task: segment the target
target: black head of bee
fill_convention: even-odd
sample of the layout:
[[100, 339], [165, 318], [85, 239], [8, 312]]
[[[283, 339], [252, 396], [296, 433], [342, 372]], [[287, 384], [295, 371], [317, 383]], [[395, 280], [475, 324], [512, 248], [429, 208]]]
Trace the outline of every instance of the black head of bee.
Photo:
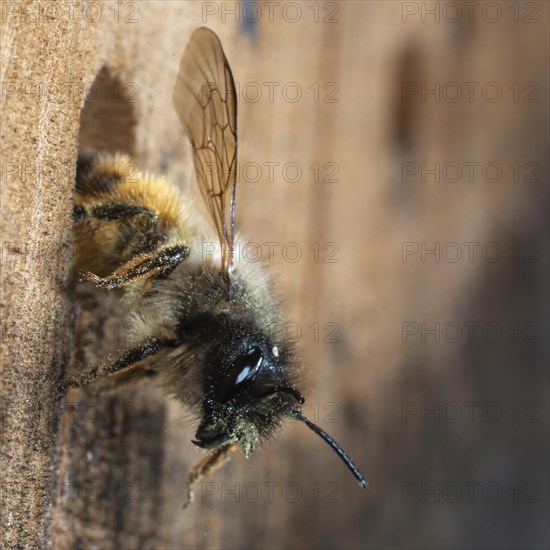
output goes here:
[[363, 487], [367, 485], [367, 481], [340, 446], [326, 433], [303, 415], [298, 406], [304, 403], [304, 398], [294, 385], [295, 378], [291, 351], [280, 345], [274, 345], [270, 338], [258, 331], [253, 324], [239, 323], [220, 330], [207, 358], [202, 420], [195, 435], [193, 443], [202, 448], [211, 449], [238, 442], [247, 456], [253, 451], [259, 441], [273, 433], [278, 427], [285, 416], [300, 420], [327, 442], [344, 462]]
[[204, 385], [203, 418], [197, 431], [194, 443], [203, 448], [214, 448], [230, 442], [239, 443], [246, 454], [251, 454], [259, 440], [269, 435], [279, 425], [281, 417], [286, 414], [292, 404], [303, 402], [303, 397], [293, 386], [293, 377], [289, 375], [291, 358], [289, 352], [274, 345], [270, 338], [258, 331], [254, 326], [243, 323], [233, 323], [229, 331], [227, 326], [220, 331], [207, 357]]

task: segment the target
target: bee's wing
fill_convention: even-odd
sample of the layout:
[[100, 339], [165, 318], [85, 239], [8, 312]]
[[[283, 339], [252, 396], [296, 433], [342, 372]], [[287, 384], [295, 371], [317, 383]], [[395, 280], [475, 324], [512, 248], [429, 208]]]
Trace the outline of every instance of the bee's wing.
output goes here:
[[237, 109], [234, 79], [217, 34], [204, 27], [194, 31], [181, 59], [179, 71], [173, 94], [173, 99], [177, 114], [192, 144], [196, 176], [201, 193], [215, 224], [221, 246], [222, 260], [222, 271], [227, 273], [232, 269], [235, 205], [237, 146]]

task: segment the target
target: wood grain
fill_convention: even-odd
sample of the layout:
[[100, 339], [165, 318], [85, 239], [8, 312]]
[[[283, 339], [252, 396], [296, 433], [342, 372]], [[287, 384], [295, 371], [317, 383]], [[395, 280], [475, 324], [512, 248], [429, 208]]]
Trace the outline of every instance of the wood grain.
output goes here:
[[[0, 379], [2, 414], [2, 543], [7, 547], [106, 548], [298, 548], [538, 547], [547, 545], [547, 446], [548, 278], [547, 234], [548, 166], [548, 4], [536, 1], [538, 23], [514, 23], [514, 13], [503, 4], [501, 21], [492, 25], [480, 16], [454, 24], [411, 16], [404, 22], [403, 3], [339, 1], [335, 23], [322, 22], [328, 11], [321, 2], [319, 23], [309, 3], [294, 25], [280, 15], [259, 20], [254, 38], [219, 13], [205, 17], [211, 2], [142, 2], [133, 17], [122, 2], [118, 23], [107, 6], [92, 24], [78, 2], [72, 17], [25, 17], [10, 11], [2, 21], [2, 375]], [[237, 224], [243, 243], [276, 243], [274, 261], [267, 260], [294, 328], [300, 330], [308, 393], [304, 411], [337, 439], [369, 478], [370, 487], [362, 492], [334, 454], [304, 426], [290, 423], [277, 440], [247, 459], [241, 454], [200, 487], [194, 507], [182, 511], [185, 474], [201, 455], [191, 443], [195, 425], [182, 408], [149, 383], [98, 399], [91, 391], [71, 391], [62, 403], [54, 402], [54, 389], [62, 375], [115, 351], [129, 333], [118, 297], [71, 284], [70, 232], [74, 168], [78, 145], [130, 152], [144, 168], [165, 173], [189, 191], [193, 175], [189, 151], [170, 102], [179, 58], [192, 31], [205, 23], [220, 36], [242, 94], [239, 106], [241, 177], [238, 188]], [[432, 86], [436, 83], [498, 83], [503, 91], [501, 100], [422, 100], [420, 93], [403, 98], [403, 83]], [[477, 254], [474, 261], [403, 255], [404, 242], [431, 247], [453, 243], [498, 243], [504, 255], [496, 262]], [[404, 322], [428, 325], [497, 324], [503, 331], [498, 343], [480, 335], [451, 342], [453, 333], [403, 339]], [[468, 402], [501, 406], [501, 420], [450, 421], [419, 413], [421, 408]], [[93, 84], [101, 97], [79, 93], [74, 100], [20, 93], [22, 82], [51, 86]], [[458, 181], [418, 174], [403, 181], [404, 167], [456, 163], [464, 170]], [[486, 181], [480, 168], [491, 161], [503, 169], [499, 181]], [[480, 490], [492, 483], [503, 489], [502, 498], [492, 503]], [[525, 102], [524, 82], [538, 84], [537, 102]], [[464, 492], [457, 503], [442, 490], [456, 485]], [[535, 403], [534, 423], [525, 422], [527, 403]], [[534, 184], [523, 167], [530, 161], [537, 170]], [[471, 182], [464, 166], [480, 162]], [[465, 496], [468, 482], [479, 490], [471, 500]], [[534, 243], [535, 249], [520, 248], [514, 257], [514, 244]], [[521, 178], [515, 182], [512, 164], [519, 163]], [[335, 327], [338, 342], [323, 341]], [[514, 82], [520, 83], [520, 100], [514, 101]], [[299, 248], [303, 256], [295, 262], [290, 253]], [[297, 102], [291, 93], [299, 88], [303, 95]], [[536, 502], [525, 501], [534, 487]], [[534, 342], [524, 332], [535, 328]], [[408, 405], [419, 410], [405, 417]], [[302, 177], [292, 182], [297, 165]]]

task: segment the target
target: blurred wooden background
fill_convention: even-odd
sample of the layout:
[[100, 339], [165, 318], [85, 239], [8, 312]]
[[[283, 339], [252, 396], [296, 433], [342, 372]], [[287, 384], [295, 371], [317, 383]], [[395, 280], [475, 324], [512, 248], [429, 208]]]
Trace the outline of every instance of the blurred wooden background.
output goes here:
[[[463, 2], [282, 2], [277, 7], [258, 2], [263, 14], [254, 26], [242, 20], [257, 13], [250, 2], [156, 1], [76, 4], [71, 16], [41, 11], [40, 3], [3, 3], [2, 34], [2, 234], [3, 348], [1, 385], [2, 407], [2, 520], [5, 545], [63, 548], [535, 548], [548, 546], [548, 289], [548, 3], [491, 3], [498, 7], [469, 14]], [[193, 29], [204, 24], [219, 34], [241, 91], [239, 121], [241, 174], [237, 213], [241, 242], [278, 243], [271, 269], [286, 303], [287, 319], [298, 327], [310, 390], [304, 411], [339, 441], [369, 479], [370, 487], [362, 492], [334, 454], [304, 426], [290, 424], [277, 441], [246, 459], [241, 454], [198, 489], [196, 505], [182, 512], [184, 476], [201, 455], [190, 441], [195, 431], [179, 404], [170, 401], [152, 384], [100, 399], [81, 391], [71, 392], [62, 406], [53, 402], [53, 387], [62, 374], [117, 348], [124, 336], [125, 324], [115, 297], [73, 288], [69, 281], [72, 178], [78, 145], [131, 152], [143, 168], [166, 173], [188, 189], [193, 180], [188, 147], [172, 109], [171, 93], [179, 59]], [[455, 262], [453, 244], [439, 257], [421, 257], [420, 248], [432, 248], [458, 242], [464, 257]], [[431, 334], [402, 334], [424, 324], [429, 328], [450, 324], [437, 343]], [[503, 257], [492, 262], [482, 255], [486, 243], [496, 243]], [[23, 82], [50, 86], [47, 94], [21, 93]], [[294, 263], [282, 255], [297, 243], [304, 255]], [[490, 324], [503, 330], [499, 342], [480, 330]], [[488, 162], [502, 168], [499, 179], [481, 171]], [[446, 414], [420, 416], [419, 410], [438, 405]], [[40, 243], [39, 253], [24, 254], [21, 243]], [[419, 171], [447, 165], [440, 179]], [[405, 243], [419, 246], [419, 252], [403, 257]], [[479, 243], [470, 262], [465, 243]], [[460, 166], [463, 176], [454, 182], [453, 162]], [[501, 409], [497, 422], [482, 417]], [[290, 162], [303, 172], [296, 182]], [[435, 88], [439, 82], [439, 96], [420, 93]], [[456, 410], [464, 414], [458, 422], [449, 421]], [[260, 180], [254, 183], [256, 165], [262, 167]], [[67, 83], [80, 92], [69, 98]], [[325, 342], [335, 328], [337, 342]], [[23, 16], [25, 8], [43, 15]], [[456, 324], [464, 333], [455, 339]]]

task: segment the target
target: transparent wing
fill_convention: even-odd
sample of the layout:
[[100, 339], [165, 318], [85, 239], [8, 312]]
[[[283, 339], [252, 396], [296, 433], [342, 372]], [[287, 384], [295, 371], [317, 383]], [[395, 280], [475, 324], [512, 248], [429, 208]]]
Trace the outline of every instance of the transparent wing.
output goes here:
[[235, 204], [237, 148], [237, 109], [234, 79], [217, 34], [204, 27], [194, 31], [181, 59], [179, 71], [173, 94], [173, 99], [177, 114], [192, 144], [196, 177], [203, 198], [214, 221], [221, 247], [222, 263], [222, 272], [229, 273], [233, 268], [233, 248]]

